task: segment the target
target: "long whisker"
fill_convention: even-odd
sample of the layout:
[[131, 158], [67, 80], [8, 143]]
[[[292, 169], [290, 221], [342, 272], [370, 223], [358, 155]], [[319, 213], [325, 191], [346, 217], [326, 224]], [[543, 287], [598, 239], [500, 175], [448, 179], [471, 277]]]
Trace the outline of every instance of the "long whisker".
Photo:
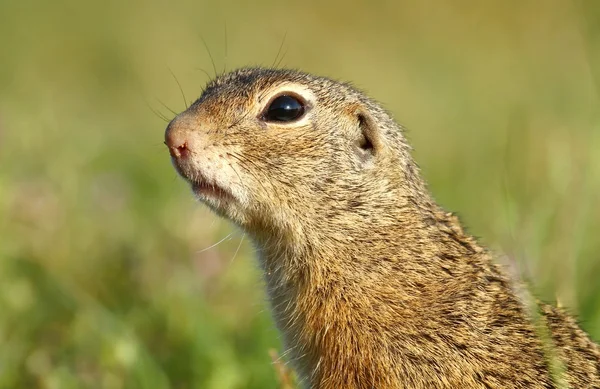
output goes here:
[[198, 254], [204, 252], [213, 248], [227, 240], [231, 239], [230, 238], [233, 234], [233, 232], [232, 232], [222, 239], [216, 243], [206, 248], [196, 252]]
[[207, 52], [211, 61], [214, 73], [214, 76], [217, 77], [218, 73], [216, 67], [216, 65], [214, 59], [206, 42], [202, 36], [200, 36], [200, 37]]
[[276, 68], [279, 68], [285, 57], [288, 51], [288, 49], [286, 49], [282, 55], [280, 59], [275, 65]]
[[156, 101], [162, 105], [165, 108], [169, 111], [174, 115], [176, 116], [177, 114], [177, 112], [176, 112], [169, 107], [162, 101], [160, 99], [156, 98]]
[[145, 103], [148, 108], [159, 118], [164, 121], [168, 123], [170, 122], [170, 120], [160, 112], [155, 109], [146, 101]]
[[236, 250], [231, 260], [230, 261], [229, 265], [231, 265], [234, 261], [241, 247], [243, 241], [245, 237], [245, 233], [244, 233], [241, 238]]
[[285, 41], [287, 34], [287, 30], [284, 34], [283, 38], [278, 49], [277, 54], [271, 66], [272, 67], [277, 67], [276, 64], [277, 62]]
[[168, 69], [172, 76], [175, 80], [178, 86], [183, 99], [184, 100], [184, 104], [187, 110], [188, 106], [187, 100], [186, 98], [182, 87], [180, 83], [175, 75], [171, 69], [170, 68]]

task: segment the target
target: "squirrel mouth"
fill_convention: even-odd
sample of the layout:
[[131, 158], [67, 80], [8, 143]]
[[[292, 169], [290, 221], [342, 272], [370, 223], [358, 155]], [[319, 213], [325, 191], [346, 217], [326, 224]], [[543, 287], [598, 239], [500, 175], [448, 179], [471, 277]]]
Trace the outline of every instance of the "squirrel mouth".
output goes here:
[[193, 192], [202, 199], [208, 199], [231, 200], [233, 196], [228, 192], [217, 185], [203, 181], [192, 181], [191, 184]]
[[200, 200], [233, 200], [234, 196], [217, 184], [213, 183], [201, 176], [196, 172], [192, 172], [188, 165], [179, 163], [180, 162], [174, 159], [173, 163], [177, 171], [190, 185], [192, 190]]
[[176, 170], [190, 185], [193, 192], [198, 199], [209, 204], [216, 205], [235, 200], [235, 197], [232, 192], [215, 183], [214, 180], [207, 179], [205, 176], [195, 169], [189, 164], [173, 159], [173, 164]]

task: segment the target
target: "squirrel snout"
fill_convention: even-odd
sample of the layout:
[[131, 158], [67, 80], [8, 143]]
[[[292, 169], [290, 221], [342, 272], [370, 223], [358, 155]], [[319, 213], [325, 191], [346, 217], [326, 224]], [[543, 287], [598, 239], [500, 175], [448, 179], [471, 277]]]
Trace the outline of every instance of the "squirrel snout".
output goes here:
[[164, 144], [168, 147], [170, 155], [174, 158], [179, 159], [186, 158], [190, 154], [189, 143], [189, 132], [180, 126], [177, 125], [177, 119], [174, 119], [168, 126], [165, 132], [165, 139]]

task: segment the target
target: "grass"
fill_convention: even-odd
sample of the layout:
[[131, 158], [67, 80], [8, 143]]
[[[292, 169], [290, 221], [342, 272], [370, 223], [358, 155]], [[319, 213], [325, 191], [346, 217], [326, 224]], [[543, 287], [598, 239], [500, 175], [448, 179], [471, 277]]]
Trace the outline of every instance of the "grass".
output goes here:
[[278, 336], [269, 317], [258, 271], [249, 245], [236, 230], [194, 202], [185, 184], [177, 178], [162, 142], [165, 124], [152, 110], [168, 117], [185, 106], [173, 73], [181, 85], [188, 102], [198, 96], [213, 67], [204, 40], [219, 71], [245, 65], [272, 65], [281, 46], [282, 65], [353, 81], [386, 106], [407, 128], [416, 156], [436, 198], [449, 209], [457, 211], [473, 233], [514, 262], [540, 298], [568, 306], [595, 339], [600, 339], [600, 284], [595, 281], [600, 270], [600, 206], [597, 200], [600, 186], [600, 30], [596, 22], [600, 8], [595, 2], [547, 0], [542, 8], [535, 0], [486, 3], [472, 1], [412, 2], [263, 2], [243, 4], [232, 2], [93, 2], [24, 0], [0, 2], [0, 166], [0, 388], [276, 388], [281, 365], [272, 363], [269, 351], [280, 347]]

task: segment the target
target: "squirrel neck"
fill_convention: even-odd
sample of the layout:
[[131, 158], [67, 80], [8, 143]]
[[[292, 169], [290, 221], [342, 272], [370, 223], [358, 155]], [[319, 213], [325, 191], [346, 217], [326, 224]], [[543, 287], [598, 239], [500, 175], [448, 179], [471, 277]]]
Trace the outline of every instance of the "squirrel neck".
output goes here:
[[418, 272], [419, 277], [426, 277], [439, 284], [439, 279], [466, 270], [471, 266], [480, 266], [472, 259], [482, 257], [483, 250], [473, 238], [464, 232], [456, 216], [443, 210], [432, 201], [413, 201], [408, 199], [400, 206], [384, 208], [396, 210], [386, 215], [379, 214], [371, 218], [359, 212], [351, 215], [347, 212], [337, 219], [335, 210], [330, 216], [319, 210], [313, 214], [322, 216], [300, 216], [302, 228], [292, 228], [282, 231], [271, 230], [268, 236], [254, 237], [268, 286], [273, 289], [297, 288], [314, 289], [348, 285], [359, 285], [370, 280], [383, 280], [390, 276], [411, 285], [414, 278], [411, 273]]
[[396, 214], [381, 217], [352, 220], [345, 217], [337, 221], [334, 217], [310, 218], [315, 224], [294, 233], [278, 234], [255, 240], [269, 295], [276, 316], [302, 309], [305, 299], [309, 304], [319, 295], [322, 304], [338, 304], [340, 299], [349, 301], [359, 295], [361, 300], [376, 300], [389, 291], [396, 304], [406, 303], [407, 315], [413, 315], [414, 311], [452, 284], [457, 288], [477, 288], [471, 283], [460, 284], [463, 279], [473, 280], [473, 274], [479, 272], [495, 272], [488, 254], [477, 243], [475, 239], [463, 232], [456, 216], [443, 210], [433, 202], [408, 202], [402, 207], [395, 207]]
[[[377, 353], [376, 344], [387, 344], [381, 337], [387, 336], [386, 326], [395, 326], [395, 336], [404, 331], [408, 334], [418, 332], [424, 326], [435, 328], [448, 319], [444, 315], [457, 293], [464, 297], [462, 303], [469, 304], [468, 299], [479, 286], [472, 281], [496, 274], [487, 253], [478, 246], [474, 239], [463, 232], [456, 217], [443, 211], [432, 202], [432, 206], [416, 211], [416, 206], [400, 208], [406, 213], [395, 215], [394, 223], [383, 226], [367, 219], [362, 225], [354, 223], [341, 229], [336, 225], [334, 231], [342, 231], [338, 234], [304, 234], [301, 244], [282, 245], [284, 237], [274, 235], [273, 240], [256, 241], [275, 321], [281, 330], [293, 364], [304, 377], [318, 376], [318, 365], [335, 363], [336, 358], [342, 360], [354, 352], [343, 348], [347, 346], [359, 349], [364, 358], [374, 358], [368, 353]], [[330, 230], [331, 225], [322, 224], [316, 231]], [[360, 355], [354, 355], [347, 363], [360, 359]], [[373, 337], [363, 335], [373, 332]]]

